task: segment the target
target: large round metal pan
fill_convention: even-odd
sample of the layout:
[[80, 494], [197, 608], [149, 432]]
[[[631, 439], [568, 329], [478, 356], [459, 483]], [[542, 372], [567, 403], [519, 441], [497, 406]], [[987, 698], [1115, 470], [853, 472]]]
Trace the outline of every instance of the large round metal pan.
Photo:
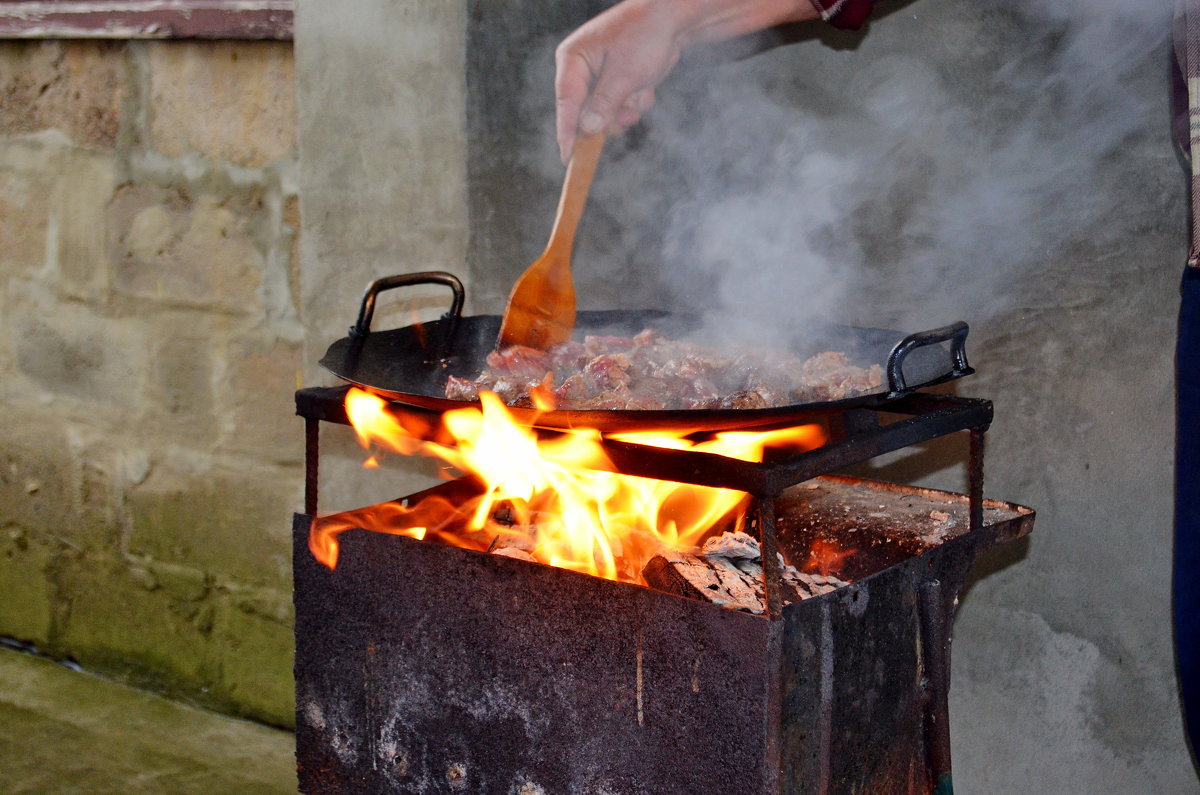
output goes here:
[[[446, 398], [444, 392], [448, 375], [473, 378], [485, 367], [487, 354], [495, 348], [501, 317], [490, 315], [462, 317], [463, 287], [450, 273], [428, 272], [380, 279], [368, 287], [358, 319], [349, 336], [333, 343], [319, 363], [338, 378], [398, 402], [439, 412], [476, 404]], [[530, 409], [511, 408], [518, 420], [546, 428], [590, 427], [606, 432], [656, 427], [716, 430], [765, 426], [788, 421], [798, 417], [885, 404], [913, 390], [969, 374], [964, 349], [967, 325], [961, 323], [908, 335], [888, 330], [834, 326], [783, 343], [789, 352], [802, 358], [826, 350], [842, 351], [858, 366], [883, 365], [887, 383], [881, 391], [834, 401], [812, 402], [767, 409], [537, 411]], [[369, 331], [376, 295], [386, 289], [420, 283], [444, 283], [456, 292], [453, 309], [438, 321], [383, 331]], [[698, 325], [694, 317], [657, 310], [579, 311], [576, 324], [576, 337], [592, 334], [632, 335], [648, 327], [673, 338], [683, 338]]]

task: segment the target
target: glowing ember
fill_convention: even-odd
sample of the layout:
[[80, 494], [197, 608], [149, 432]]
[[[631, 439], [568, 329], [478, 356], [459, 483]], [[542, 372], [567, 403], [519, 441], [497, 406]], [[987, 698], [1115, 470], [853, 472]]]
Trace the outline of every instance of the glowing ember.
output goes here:
[[843, 548], [832, 541], [818, 538], [813, 541], [809, 551], [809, 556], [803, 567], [803, 571], [828, 576], [836, 574], [846, 559], [853, 555], [856, 550], [852, 548]]
[[[744, 492], [613, 474], [598, 431], [584, 428], [545, 436], [517, 422], [494, 393], [480, 393], [481, 405], [445, 412], [437, 422], [389, 406], [382, 398], [353, 388], [346, 397], [347, 413], [364, 448], [436, 457], [480, 484], [481, 494], [455, 506], [440, 498], [429, 498], [409, 507], [392, 503], [314, 521], [309, 546], [316, 558], [332, 569], [337, 563], [337, 535], [353, 527], [420, 538], [432, 533], [442, 542], [480, 550], [509, 549], [547, 564], [617, 580], [639, 582], [645, 562], [664, 549], [688, 551], [745, 500]], [[817, 425], [761, 432], [723, 432], [704, 442], [689, 441], [687, 430], [613, 434], [611, 438], [643, 445], [711, 453], [747, 461], [760, 461], [768, 448], [799, 452], [820, 446], [826, 439]]]

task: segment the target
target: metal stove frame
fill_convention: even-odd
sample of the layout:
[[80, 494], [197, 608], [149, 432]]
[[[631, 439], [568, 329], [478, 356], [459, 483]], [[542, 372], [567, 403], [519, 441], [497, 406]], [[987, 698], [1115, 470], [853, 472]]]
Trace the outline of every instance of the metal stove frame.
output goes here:
[[[662, 449], [612, 440], [603, 443], [616, 471], [626, 474], [741, 490], [749, 493], [762, 542], [767, 613], [765, 624], [744, 624], [763, 617], [723, 617], [720, 609], [694, 602], [683, 611], [718, 610], [697, 619], [706, 626], [715, 622], [742, 639], [765, 651], [762, 657], [748, 664], [750, 681], [766, 681], [762, 705], [769, 725], [784, 727], [764, 732], [761, 747], [762, 785], [747, 782], [747, 792], [840, 792], [835, 755], [860, 740], [837, 741], [832, 735], [855, 725], [861, 735], [874, 731], [853, 715], [832, 715], [829, 705], [808, 704], [817, 710], [819, 727], [793, 725], [796, 708], [797, 681], [810, 674], [798, 660], [811, 658], [811, 647], [833, 644], [827, 633], [841, 631], [869, 637], [871, 647], [904, 657], [914, 634], [921, 704], [914, 708], [909, 696], [899, 697], [909, 711], [917, 708], [923, 737], [884, 755], [887, 759], [873, 783], [909, 781], [939, 795], [952, 792], [948, 716], [949, 644], [956, 598], [977, 553], [999, 540], [1029, 531], [993, 526], [984, 534], [983, 466], [984, 436], [994, 414], [991, 401], [917, 392], [875, 408], [857, 408], [825, 419], [833, 431], [832, 442], [811, 451], [765, 463], [746, 463], [711, 454]], [[884, 590], [897, 600], [896, 614], [875, 614], [866, 630], [857, 613], [858, 584], [834, 593], [818, 618], [798, 605], [782, 606], [774, 501], [789, 487], [893, 451], [961, 431], [969, 432], [968, 489], [969, 533], [874, 576], [876, 594]], [[300, 636], [312, 596], [300, 593], [300, 582], [331, 581], [315, 561], [305, 560], [307, 527], [317, 512], [321, 421], [348, 425], [343, 403], [348, 387], [300, 389], [296, 394], [297, 413], [306, 420], [305, 514], [296, 516], [297, 616], [297, 665], [317, 665]], [[347, 539], [347, 551], [358, 544], [398, 546], [404, 554], [437, 558], [431, 565], [445, 565], [440, 556], [459, 556], [433, 545], [385, 536], [375, 539]], [[545, 588], [572, 590], [575, 574], [547, 568], [534, 581], [551, 578]], [[307, 694], [298, 693], [299, 745], [313, 747], [305, 738], [311, 727]], [[643, 615], [673, 614], [681, 609], [673, 601], [663, 608], [641, 605]], [[480, 564], [488, 571], [524, 562], [507, 560]], [[601, 581], [586, 587], [603, 590], [629, 586]], [[364, 582], [384, 577], [368, 563]], [[898, 421], [880, 423], [882, 413], [903, 416]], [[679, 598], [653, 592], [654, 602]], [[324, 780], [311, 770], [310, 787]], [[559, 574], [569, 577], [565, 586], [554, 585]], [[926, 760], [914, 769], [911, 754]], [[338, 600], [355, 599], [339, 589]], [[443, 781], [428, 791], [441, 791]]]
[[[776, 554], [778, 550], [772, 504], [785, 488], [920, 443], [961, 431], [969, 431], [968, 486], [971, 531], [982, 527], [984, 435], [993, 418], [993, 405], [987, 400], [917, 392], [875, 408], [857, 408], [835, 415], [818, 415], [788, 423], [794, 425], [822, 418], [832, 422], [833, 440], [822, 447], [779, 460], [759, 463], [746, 462], [708, 453], [665, 449], [607, 439], [602, 444], [617, 473], [743, 491], [751, 496], [764, 554], [765, 591], [769, 616], [778, 616], [781, 604], [780, 575]], [[317, 516], [319, 480], [319, 422], [350, 424], [343, 405], [349, 386], [304, 388], [296, 392], [297, 414], [306, 421], [305, 480], [305, 514]], [[884, 412], [908, 417], [896, 422], [881, 424], [878, 416]], [[425, 411], [406, 406], [405, 411]]]

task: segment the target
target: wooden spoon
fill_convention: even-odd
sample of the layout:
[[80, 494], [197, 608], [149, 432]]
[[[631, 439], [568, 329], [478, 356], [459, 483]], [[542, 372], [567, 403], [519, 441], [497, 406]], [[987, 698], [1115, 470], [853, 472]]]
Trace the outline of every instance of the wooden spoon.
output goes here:
[[570, 339], [575, 322], [576, 302], [571, 271], [571, 256], [575, 234], [604, 143], [604, 134], [577, 138], [568, 166], [555, 220], [549, 241], [543, 253], [518, 279], [511, 292], [498, 336], [497, 347], [522, 345], [542, 350]]

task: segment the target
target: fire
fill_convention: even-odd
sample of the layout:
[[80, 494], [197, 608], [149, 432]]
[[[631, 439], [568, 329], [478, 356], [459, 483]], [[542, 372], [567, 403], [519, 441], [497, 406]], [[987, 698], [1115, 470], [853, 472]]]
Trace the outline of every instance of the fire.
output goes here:
[[818, 538], [811, 543], [808, 558], [803, 567], [804, 572], [815, 573], [823, 576], [836, 575], [844, 562], [857, 551], [853, 548], [843, 548], [834, 541]]
[[[309, 548], [328, 567], [336, 566], [339, 533], [354, 527], [422, 538], [432, 535], [440, 541], [483, 551], [504, 548], [510, 554], [614, 580], [640, 582], [644, 563], [664, 549], [689, 550], [746, 500], [743, 492], [614, 474], [597, 429], [581, 429], [547, 435], [516, 421], [495, 394], [481, 393], [481, 405], [448, 411], [436, 419], [390, 406], [377, 396], [352, 388], [346, 398], [346, 410], [360, 441], [375, 460], [380, 450], [435, 457], [479, 484], [478, 495], [456, 506], [440, 498], [429, 498], [410, 506], [393, 503], [314, 521]], [[701, 451], [749, 461], [761, 461], [766, 449], [808, 450], [824, 444], [825, 436], [817, 425], [760, 432], [721, 432], [702, 442], [691, 441], [688, 431], [654, 431], [614, 434], [609, 437], [648, 446]]]

